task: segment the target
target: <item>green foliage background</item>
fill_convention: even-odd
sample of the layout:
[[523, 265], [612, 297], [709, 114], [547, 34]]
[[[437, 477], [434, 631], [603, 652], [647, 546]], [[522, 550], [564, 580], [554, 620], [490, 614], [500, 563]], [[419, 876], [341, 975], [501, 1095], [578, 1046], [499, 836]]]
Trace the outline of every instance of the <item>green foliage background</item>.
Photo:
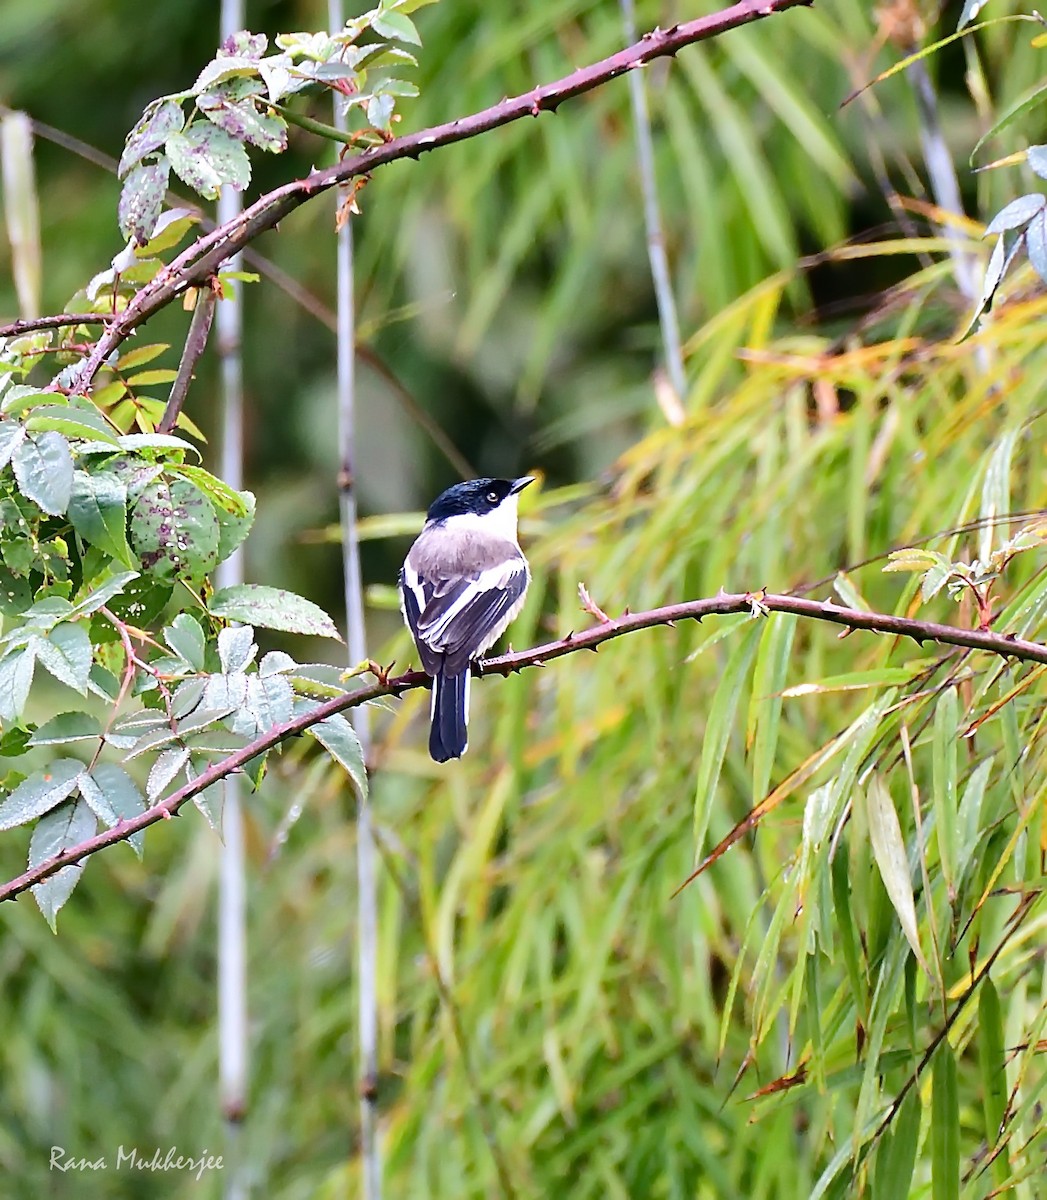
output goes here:
[[[372, 789], [383, 849], [379, 970], [384, 1154], [390, 1196], [518, 1195], [764, 1197], [932, 1195], [1044, 1194], [1044, 799], [1042, 670], [772, 618], [653, 630], [474, 691], [474, 739], [464, 763], [439, 770], [424, 756], [424, 695], [386, 708]], [[648, 70], [662, 200], [692, 382], [682, 425], [667, 423], [650, 380], [657, 342], [626, 86], [620, 81], [546, 116], [375, 174], [357, 224], [362, 370], [360, 487], [366, 514], [413, 513], [456, 475], [404, 406], [404, 390], [481, 473], [545, 473], [521, 523], [536, 580], [512, 640], [520, 646], [580, 627], [579, 582], [611, 613], [731, 590], [814, 585], [822, 597], [845, 567], [845, 601], [970, 624], [971, 606], [942, 592], [923, 604], [918, 579], [880, 571], [887, 550], [983, 517], [1043, 508], [1044, 301], [1030, 274], [1015, 275], [984, 332], [956, 346], [967, 311], [923, 209], [902, 230], [878, 183], [921, 198], [919, 120], [904, 75], [839, 111], [841, 97], [895, 60], [859, 2], [828, 0], [691, 49]], [[151, 831], [144, 863], [120, 846], [90, 864], [53, 937], [29, 898], [3, 909], [0, 1164], [8, 1195], [217, 1196], [221, 1178], [47, 1171], [51, 1145], [90, 1160], [128, 1146], [221, 1152], [214, 1017], [214, 835], [195, 814]], [[290, 1198], [355, 1194], [353, 801], [329, 764], [293, 745], [249, 804], [253, 1093], [241, 1140], [261, 1195]], [[247, 574], [338, 609], [339, 548], [322, 532], [335, 515], [331, 331], [267, 280], [247, 291], [248, 481], [260, 500]], [[216, 42], [214, 5], [7, 0], [0, 28], [0, 100], [115, 155], [146, 101], [190, 82]], [[610, 52], [623, 41], [616, 3], [530, 0], [515, 13], [465, 0], [422, 9], [421, 98], [404, 106], [406, 129], [461, 115]], [[1046, 72], [1026, 26], [1000, 24], [930, 63], [970, 211], [981, 220], [1029, 184], [1022, 167], [971, 177], [965, 159], [982, 131]], [[55, 310], [117, 251], [116, 182], [107, 172], [39, 139], [46, 310]], [[256, 246], [329, 310], [335, 301], [330, 204], [310, 204]], [[913, 957], [876, 863], [869, 829], [888, 794], [906, 839], [924, 972]], [[998, 629], [1042, 639], [1047, 590], [1037, 539], [997, 581]], [[409, 659], [389, 594], [410, 521], [365, 543], [377, 656]], [[1000, 942], [991, 980], [961, 1008], [943, 1048], [874, 1149], [869, 1137]], [[256, 188], [303, 173], [330, 150], [296, 134], [288, 156], [256, 159]], [[253, 30], [324, 27], [324, 5], [249, 3]], [[1015, 530], [1002, 524], [932, 541], [950, 560], [988, 558]], [[699, 857], [769, 795], [761, 825], [672, 900]], [[189, 393], [192, 419], [214, 431], [213, 364]], [[150, 324], [149, 339], [177, 342], [186, 314], [169, 310]], [[26, 848], [13, 834], [0, 845], [5, 878], [20, 871]], [[910, 1143], [917, 1164], [907, 1194], [889, 1176]], [[644, 4], [641, 27], [681, 18], [673, 6]], [[0, 315], [17, 311], [5, 264], [0, 271]], [[996, 157], [1023, 147], [1021, 125], [994, 143]], [[293, 803], [304, 809], [280, 845], [275, 834]], [[988, 1164], [1006, 1102], [1005, 1150]], [[754, 1096], [787, 1075], [795, 1087]], [[963, 1190], [947, 1180], [958, 1153]]]

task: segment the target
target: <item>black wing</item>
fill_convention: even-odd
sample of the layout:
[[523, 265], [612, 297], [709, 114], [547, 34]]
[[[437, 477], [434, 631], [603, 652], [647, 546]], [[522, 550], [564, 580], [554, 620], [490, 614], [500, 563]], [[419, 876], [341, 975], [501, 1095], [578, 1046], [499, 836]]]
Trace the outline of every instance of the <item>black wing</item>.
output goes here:
[[408, 568], [401, 572], [401, 590], [404, 601], [404, 615], [417, 643], [424, 670], [433, 675], [440, 671], [451, 674], [462, 671], [498, 638], [521, 602], [529, 582], [526, 561], [521, 557], [502, 566], [449, 579], [432, 579], [416, 574]]

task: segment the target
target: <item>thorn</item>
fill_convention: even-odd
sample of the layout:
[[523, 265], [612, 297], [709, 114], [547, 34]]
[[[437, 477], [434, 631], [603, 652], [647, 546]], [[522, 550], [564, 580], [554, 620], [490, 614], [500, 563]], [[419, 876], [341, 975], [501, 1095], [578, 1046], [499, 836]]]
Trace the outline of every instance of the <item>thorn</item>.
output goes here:
[[584, 648], [594, 653], [598, 653], [598, 645], [589, 645]]
[[565, 635], [561, 640], [565, 643], [569, 643], [573, 640], [575, 635], [573, 630]]
[[612, 620], [593, 600], [584, 584], [580, 582], [578, 586], [579, 596], [582, 608], [591, 615], [604, 624], [612, 623]]
[[671, 619], [667, 621], [666, 620], [665, 624], [672, 628], [676, 628], [676, 622]]

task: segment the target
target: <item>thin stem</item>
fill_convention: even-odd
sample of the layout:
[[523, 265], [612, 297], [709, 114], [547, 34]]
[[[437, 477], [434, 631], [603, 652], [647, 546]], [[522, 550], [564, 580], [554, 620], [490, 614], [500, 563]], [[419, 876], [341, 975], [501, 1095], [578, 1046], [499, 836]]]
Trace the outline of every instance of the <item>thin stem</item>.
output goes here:
[[[240, 1200], [248, 1194], [246, 1165], [241, 1156], [241, 1126], [247, 1112], [249, 1071], [246, 891], [246, 870], [240, 776], [231, 774], [224, 778], [218, 904], [218, 987], [219, 1079], [222, 1111], [231, 1166], [224, 1179], [225, 1200]], [[221, 386], [221, 478], [235, 490], [243, 487], [243, 451], [242, 290], [239, 286], [218, 306], [217, 325]], [[216, 307], [210, 279], [203, 283], [179, 373], [163, 419], [176, 419], [180, 401], [176, 394], [205, 295], [210, 294], [209, 313]], [[245, 23], [244, 0], [222, 0], [220, 21], [222, 40], [243, 29]], [[216, 575], [218, 588], [232, 586], [244, 581], [243, 557], [240, 549], [219, 565]], [[237, 220], [242, 210], [240, 193], [225, 185], [219, 195], [217, 219], [221, 226]], [[232, 255], [229, 269], [240, 270], [240, 256]], [[201, 315], [201, 323], [210, 328], [211, 315]]]
[[110, 354], [136, 329], [183, 291], [213, 275], [221, 265], [264, 231], [272, 228], [294, 210], [323, 191], [369, 173], [379, 166], [475, 137], [528, 116], [555, 111], [562, 102], [598, 88], [619, 76], [663, 56], [673, 56], [685, 47], [798, 6], [808, 6], [813, 0], [742, 0], [727, 9], [664, 30], [656, 29], [617, 53], [566, 76], [478, 112], [370, 148], [328, 168], [282, 186], [261, 197], [236, 218], [199, 238], [138, 292], [121, 315], [105, 331], [79, 373], [74, 391], [84, 392]]
[[[678, 400], [682, 402], [686, 395], [686, 379], [676, 306], [668, 264], [655, 172], [653, 142], [644, 77], [638, 69], [629, 73], [629, 85], [635, 132], [639, 175], [642, 190], [648, 254], [659, 317], [664, 356], [669, 380]], [[627, 39], [634, 43], [637, 36], [633, 0], [619, 0]]]
[[0, 338], [14, 337], [40, 330], [71, 327], [79, 325], [108, 324], [117, 318], [112, 314], [91, 313], [85, 314], [62, 313], [53, 315], [22, 319], [0, 326]]
[[[367, 660], [363, 587], [357, 526], [356, 465], [358, 460], [355, 417], [355, 322], [352, 221], [349, 213], [341, 210], [341, 196], [336, 192], [337, 329], [337, 397], [339, 457], [338, 487], [348, 654], [350, 668]], [[357, 845], [357, 1018], [358, 1023], [360, 1148], [363, 1200], [381, 1200], [382, 1168], [378, 1122], [377, 919], [377, 856], [371, 808], [366, 794], [358, 794], [356, 807]], [[371, 760], [370, 710], [365, 706], [353, 710], [352, 720], [366, 764]], [[329, 28], [336, 31], [345, 25], [342, 0], [328, 0]], [[339, 108], [337, 93], [333, 99], [335, 133], [345, 135], [348, 129], [347, 114]]]
[[171, 389], [165, 410], [157, 427], [158, 433], [171, 433], [176, 425], [198, 362], [207, 344], [215, 309], [216, 295], [212, 287], [206, 285], [197, 291], [197, 298], [176, 377]]
[[[505, 677], [528, 667], [539, 666], [582, 650], [595, 651], [603, 643], [637, 631], [689, 619], [699, 620], [717, 615], [782, 612], [843, 627], [909, 638], [921, 644], [928, 642], [980, 650], [1014, 660], [1047, 663], [1047, 645], [1007, 634], [964, 628], [846, 607], [786, 594], [761, 593], [722, 594], [622, 616], [545, 644], [486, 660], [475, 668], [477, 675]], [[60, 870], [176, 814], [185, 803], [219, 781], [241, 770], [250, 760], [332, 716], [383, 697], [398, 697], [412, 690], [431, 687], [432, 679], [421, 671], [408, 671], [395, 677], [371, 663], [377, 681], [321, 703], [287, 721], [278, 723], [243, 747], [212, 764], [195, 779], [141, 813], [69, 849], [0, 886], [0, 902], [12, 898]]]

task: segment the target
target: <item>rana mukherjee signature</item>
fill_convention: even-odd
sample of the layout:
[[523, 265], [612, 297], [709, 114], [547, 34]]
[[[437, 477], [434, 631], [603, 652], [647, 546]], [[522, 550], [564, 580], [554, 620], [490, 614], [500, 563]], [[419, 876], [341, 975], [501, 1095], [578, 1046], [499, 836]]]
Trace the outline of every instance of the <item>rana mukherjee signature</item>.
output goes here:
[[198, 1181], [206, 1171], [223, 1169], [223, 1156], [209, 1154], [206, 1150], [200, 1155], [185, 1155], [175, 1147], [170, 1147], [166, 1151], [156, 1147], [151, 1154], [136, 1147], [125, 1147], [121, 1144], [117, 1149], [111, 1168], [109, 1156], [100, 1156], [96, 1158], [78, 1157], [59, 1146], [50, 1147], [49, 1169], [53, 1171], [107, 1171], [111, 1169], [121, 1170], [159, 1172], [175, 1171], [192, 1173]]

